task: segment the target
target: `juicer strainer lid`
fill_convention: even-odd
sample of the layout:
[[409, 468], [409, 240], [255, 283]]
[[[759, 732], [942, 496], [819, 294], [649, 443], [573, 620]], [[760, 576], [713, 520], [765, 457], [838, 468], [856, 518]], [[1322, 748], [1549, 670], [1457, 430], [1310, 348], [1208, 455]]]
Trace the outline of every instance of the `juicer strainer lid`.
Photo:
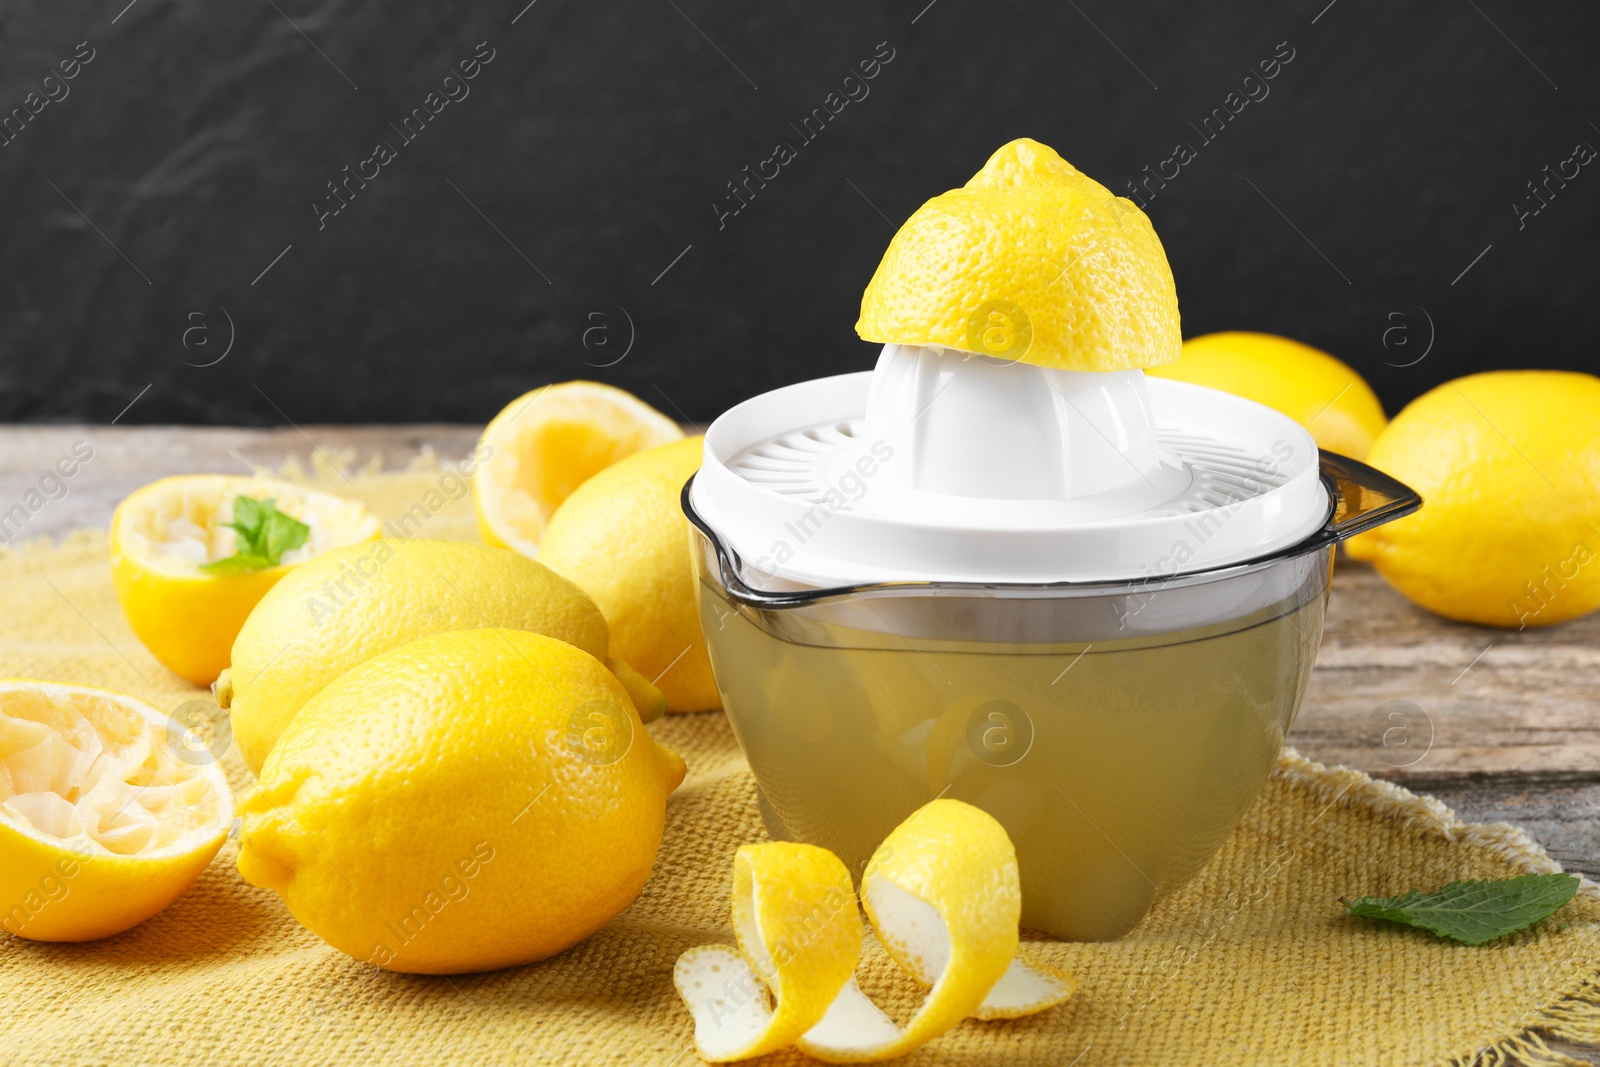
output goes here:
[[[866, 412], [884, 410], [870, 371], [812, 380], [761, 394], [726, 411], [706, 432], [703, 463], [689, 494], [697, 513], [738, 556], [745, 582], [765, 588], [820, 588], [871, 582], [914, 581], [1037, 583], [1163, 578], [1249, 560], [1294, 545], [1324, 526], [1333, 505], [1319, 475], [1317, 445], [1298, 423], [1267, 407], [1213, 389], [1126, 372], [1115, 382], [1110, 375], [1083, 375], [1111, 397], [1085, 419], [1081, 401], [1070, 410], [1082, 459], [1068, 475], [1050, 472], [1050, 455], [979, 456], [991, 437], [1006, 438], [1003, 422], [987, 435], [979, 417], [995, 413], [983, 397], [931, 392], [899, 420], [877, 413], [872, 434]], [[945, 427], [961, 427], [930, 447], [923, 412], [941, 404]], [[1139, 448], [1140, 428], [1128, 426], [1145, 418], [1152, 447]], [[1007, 379], [1007, 403], [1015, 403], [1017, 379]], [[1064, 477], [1076, 490], [1052, 490]], [[876, 375], [883, 382], [888, 351]]]

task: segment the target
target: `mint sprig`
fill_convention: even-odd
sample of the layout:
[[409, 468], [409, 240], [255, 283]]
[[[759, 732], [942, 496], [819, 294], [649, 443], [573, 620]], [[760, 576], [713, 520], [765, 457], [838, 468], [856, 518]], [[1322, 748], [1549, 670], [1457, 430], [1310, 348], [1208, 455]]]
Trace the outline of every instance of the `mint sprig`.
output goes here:
[[1554, 913], [1574, 896], [1579, 884], [1579, 877], [1565, 873], [1523, 875], [1507, 879], [1456, 881], [1428, 894], [1416, 889], [1397, 897], [1362, 897], [1350, 900], [1341, 897], [1349, 915], [1410, 925], [1465, 944], [1480, 945], [1528, 927]]
[[201, 570], [216, 574], [237, 574], [253, 572], [280, 565], [283, 554], [303, 545], [309, 536], [309, 526], [278, 510], [273, 497], [260, 500], [238, 495], [233, 502], [233, 521], [227, 525], [236, 532], [236, 555], [199, 565]]

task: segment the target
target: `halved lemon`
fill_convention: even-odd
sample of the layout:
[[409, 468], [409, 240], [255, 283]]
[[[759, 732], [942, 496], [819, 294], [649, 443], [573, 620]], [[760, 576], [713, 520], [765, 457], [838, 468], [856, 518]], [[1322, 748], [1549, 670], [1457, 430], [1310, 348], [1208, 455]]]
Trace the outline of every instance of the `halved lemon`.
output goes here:
[[636, 452], [683, 437], [676, 423], [632, 394], [612, 386], [586, 381], [571, 381], [531, 391], [511, 402], [488, 424], [479, 442], [480, 466], [473, 479], [474, 499], [480, 533], [486, 544], [513, 549], [533, 558], [550, 515], [580, 484], [599, 471]]
[[[209, 685], [229, 663], [232, 643], [255, 604], [293, 566], [333, 548], [379, 537], [380, 523], [362, 504], [280, 480], [263, 477], [207, 474], [169, 477], [144, 486], [123, 500], [113, 516], [109, 538], [115, 591], [124, 612], [139, 639], [163, 664], [196, 685]], [[240, 496], [260, 501], [271, 499], [277, 510], [310, 527], [304, 544], [282, 554], [279, 565], [234, 573], [208, 572], [201, 567], [237, 554], [233, 504]]]
[[[170, 736], [168, 717], [138, 698], [97, 688], [20, 679], [0, 680], [0, 901], [8, 908], [0, 922], [11, 935], [43, 941], [83, 941], [120, 933], [166, 908], [198, 877], [220, 848], [234, 817], [233, 799], [220, 768], [206, 753]], [[207, 762], [188, 762], [194, 752]]]

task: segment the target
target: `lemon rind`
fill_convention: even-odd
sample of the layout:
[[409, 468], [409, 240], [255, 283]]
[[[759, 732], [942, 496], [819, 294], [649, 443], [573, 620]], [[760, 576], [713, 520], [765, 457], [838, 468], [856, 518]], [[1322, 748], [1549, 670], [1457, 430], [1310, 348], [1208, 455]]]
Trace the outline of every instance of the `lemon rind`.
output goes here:
[[791, 1045], [827, 1063], [872, 1062], [903, 1056], [966, 1019], [1010, 1019], [1044, 1010], [1071, 998], [1077, 985], [1068, 973], [1017, 955], [1019, 900], [1013, 848], [1002, 827], [988, 815], [961, 802], [935, 800], [917, 811], [888, 837], [869, 863], [861, 895], [870, 923], [892, 960], [930, 991], [905, 1026], [898, 1025], [859, 988], [853, 974], [860, 948], [821, 933], [785, 943], [772, 925], [783, 916], [828, 914], [849, 920], [838, 929], [860, 928], [855, 894], [841, 899], [838, 879], [807, 878], [799, 858], [821, 852], [844, 872], [837, 858], [813, 846], [780, 843], [741, 847], [734, 863], [733, 923], [738, 946], [702, 945], [681, 955], [674, 971], [675, 986], [694, 1018], [696, 1050], [709, 1062], [727, 1062], [766, 1054]]

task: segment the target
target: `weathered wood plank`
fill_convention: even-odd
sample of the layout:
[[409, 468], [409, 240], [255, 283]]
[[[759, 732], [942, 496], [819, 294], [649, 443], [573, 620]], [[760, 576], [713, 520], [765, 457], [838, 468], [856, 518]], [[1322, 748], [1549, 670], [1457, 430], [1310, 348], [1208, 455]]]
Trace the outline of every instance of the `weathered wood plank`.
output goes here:
[[482, 427], [431, 425], [345, 427], [310, 426], [267, 429], [174, 427], [60, 426], [0, 426], [0, 516], [32, 490], [47, 496], [40, 479], [83, 441], [94, 451], [71, 478], [62, 479], [66, 492], [37, 510], [17, 534], [16, 541], [57, 534], [84, 526], [106, 526], [117, 503], [131, 491], [157, 478], [174, 474], [208, 472], [248, 474], [254, 463], [274, 471], [291, 455], [309, 466], [315, 448], [331, 459], [351, 450], [360, 463], [378, 455], [387, 467], [403, 466], [426, 447], [452, 460], [465, 455], [476, 441]]
[[1535, 773], [1550, 778], [1600, 776], [1600, 613], [1556, 627], [1518, 631], [1490, 629], [1451, 622], [1429, 614], [1398, 595], [1368, 566], [1341, 559], [1337, 565], [1332, 601], [1317, 668], [1290, 740], [1305, 754], [1393, 779]]

